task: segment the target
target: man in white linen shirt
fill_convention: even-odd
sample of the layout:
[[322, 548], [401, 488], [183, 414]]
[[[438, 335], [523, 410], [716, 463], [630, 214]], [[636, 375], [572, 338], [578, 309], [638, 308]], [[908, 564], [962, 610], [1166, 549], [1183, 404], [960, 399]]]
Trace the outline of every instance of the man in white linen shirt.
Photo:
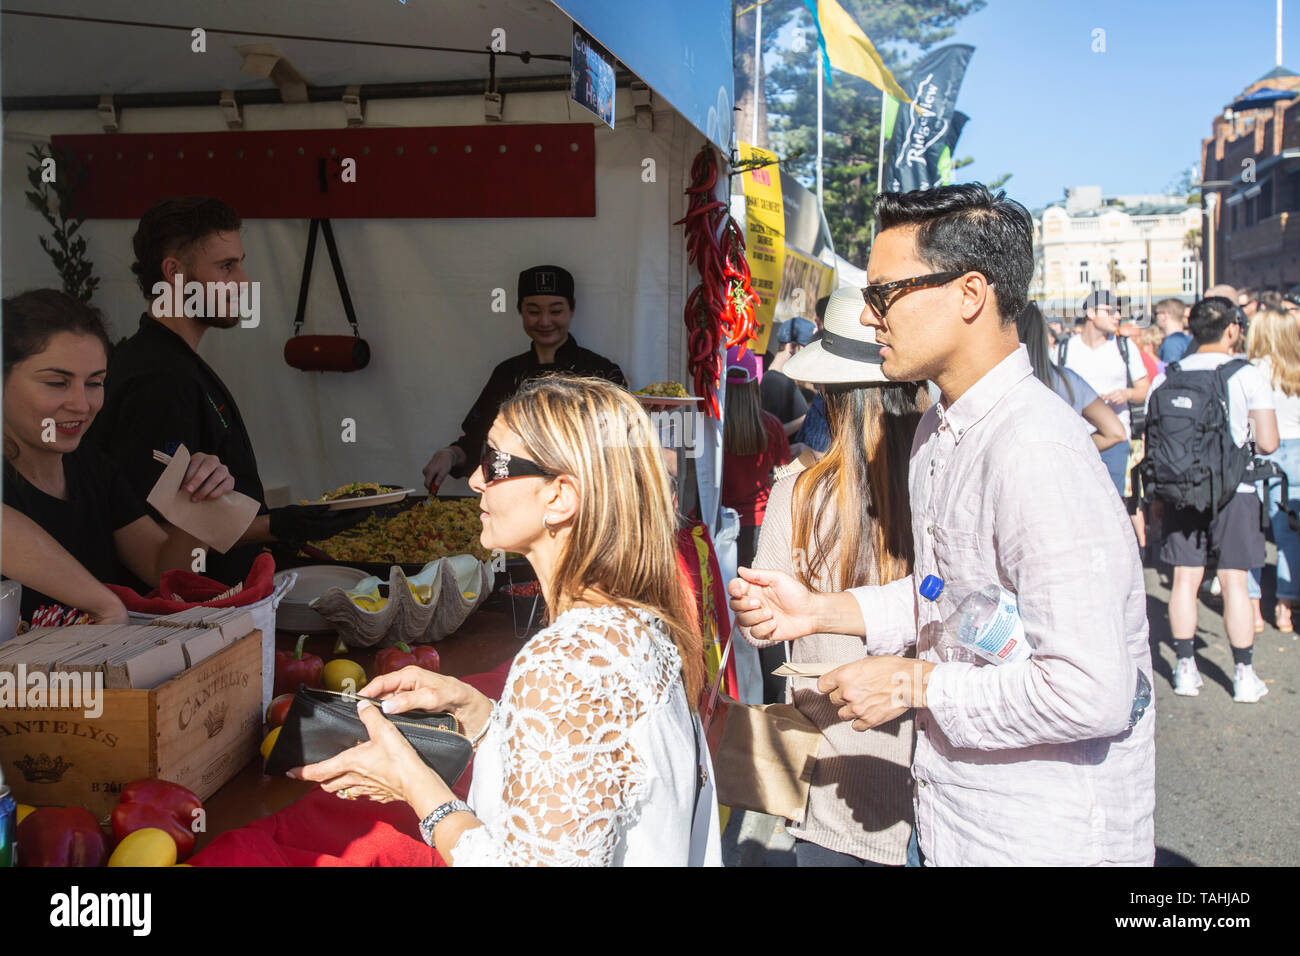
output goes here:
[[[1024, 304], [1032, 267], [1030, 218], [1022, 206], [973, 184], [878, 197], [876, 211], [882, 229], [871, 250], [863, 323], [876, 327], [884, 374], [894, 380], [933, 380], [942, 399], [923, 416], [912, 446], [909, 483], [915, 556], [913, 574], [889, 585], [813, 595], [787, 574], [746, 569], [728, 586], [738, 623], [759, 639], [791, 640], [816, 631], [861, 635], [869, 656], [830, 671], [817, 684], [861, 731], [916, 708], [915, 805], [920, 849], [931, 865], [1152, 865], [1154, 858], [1154, 707], [1137, 699], [1140, 683], [1149, 691], [1151, 669], [1143, 574], [1128, 517], [1081, 418], [1033, 375], [1027, 352], [1018, 344], [1015, 319]], [[991, 666], [943, 631], [942, 618], [961, 595], [996, 584], [1015, 594], [1033, 655], [1025, 661]], [[938, 605], [919, 596], [919, 582], [932, 573], [947, 583]]]

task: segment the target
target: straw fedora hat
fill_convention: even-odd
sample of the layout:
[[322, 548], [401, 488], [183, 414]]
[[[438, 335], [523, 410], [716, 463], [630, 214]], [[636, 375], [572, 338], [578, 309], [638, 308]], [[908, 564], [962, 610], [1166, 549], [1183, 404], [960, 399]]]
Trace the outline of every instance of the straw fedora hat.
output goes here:
[[860, 289], [847, 287], [835, 290], [830, 297], [824, 317], [824, 333], [822, 338], [805, 347], [786, 362], [782, 370], [789, 379], [808, 383], [831, 384], [879, 383], [891, 381], [884, 376], [874, 329], [861, 324], [860, 319], [865, 303]]

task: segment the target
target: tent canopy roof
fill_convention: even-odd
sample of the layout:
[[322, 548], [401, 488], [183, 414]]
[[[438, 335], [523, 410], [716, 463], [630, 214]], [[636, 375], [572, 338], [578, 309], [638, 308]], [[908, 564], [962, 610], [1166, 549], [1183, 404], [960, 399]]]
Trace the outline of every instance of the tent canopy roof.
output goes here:
[[[494, 28], [504, 28], [507, 50], [564, 56], [565, 62], [497, 56], [497, 77], [532, 77], [567, 73], [572, 20], [549, 0], [432, 0], [364, 4], [303, 0], [288, 5], [261, 0], [225, 0], [217, 6], [206, 0], [72, 0], [6, 0], [1, 32], [4, 93], [7, 97], [265, 89], [271, 81], [241, 71], [242, 56], [235, 47], [265, 43], [290, 62], [312, 86], [418, 82], [488, 77], [487, 55], [355, 45], [364, 41], [484, 50], [491, 44]], [[149, 23], [157, 27], [23, 16], [24, 12]], [[191, 28], [206, 29], [206, 53], [191, 52]], [[345, 44], [308, 39], [283, 39], [272, 34], [349, 40]]]

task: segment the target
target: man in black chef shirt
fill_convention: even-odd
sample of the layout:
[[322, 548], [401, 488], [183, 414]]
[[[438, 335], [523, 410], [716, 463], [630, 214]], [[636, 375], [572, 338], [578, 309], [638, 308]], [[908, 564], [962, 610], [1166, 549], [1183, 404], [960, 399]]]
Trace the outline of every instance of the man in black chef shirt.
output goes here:
[[213, 551], [206, 556], [206, 575], [231, 585], [243, 580], [264, 543], [276, 540], [298, 543], [330, 536], [362, 519], [366, 512], [330, 512], [293, 506], [268, 511], [252, 445], [236, 402], [216, 372], [198, 355], [198, 345], [209, 328], [230, 329], [240, 322], [237, 296], [231, 300], [225, 316], [187, 315], [179, 302], [172, 307], [154, 292], [156, 283], [193, 282], [246, 283], [238, 213], [221, 200], [204, 196], [158, 200], [142, 217], [132, 241], [136, 260], [131, 268], [150, 307], [140, 318], [138, 331], [114, 350], [107, 373], [105, 403], [88, 436], [118, 461], [139, 499], [145, 499], [165, 467], [151, 459], [154, 448], [169, 453], [182, 443], [191, 454], [199, 451], [216, 455], [235, 479], [235, 489], [263, 504], [260, 513], [236, 546], [223, 555]]
[[562, 373], [600, 376], [626, 388], [627, 382], [619, 366], [596, 353], [580, 347], [569, 331], [574, 309], [574, 280], [569, 272], [555, 265], [540, 265], [525, 270], [519, 274], [517, 305], [525, 332], [533, 342], [530, 350], [499, 363], [461, 425], [461, 438], [434, 454], [424, 469], [425, 486], [434, 493], [449, 473], [456, 478], [467, 478], [478, 466], [481, 450], [501, 404], [515, 393], [526, 379], [551, 373]]

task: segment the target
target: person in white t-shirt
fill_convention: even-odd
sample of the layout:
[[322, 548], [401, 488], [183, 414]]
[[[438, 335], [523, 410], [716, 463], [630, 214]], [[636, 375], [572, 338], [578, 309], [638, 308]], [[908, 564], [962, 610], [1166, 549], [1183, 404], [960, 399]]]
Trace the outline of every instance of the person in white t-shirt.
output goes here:
[[[1265, 540], [1261, 525], [1261, 504], [1253, 484], [1242, 483], [1228, 505], [1213, 515], [1189, 509], [1165, 508], [1161, 559], [1175, 567], [1168, 611], [1177, 661], [1174, 679], [1175, 694], [1195, 697], [1203, 683], [1194, 660], [1194, 640], [1197, 627], [1197, 595], [1209, 554], [1217, 552], [1217, 573], [1224, 604], [1224, 622], [1234, 659], [1234, 701], [1254, 703], [1269, 691], [1253, 669], [1254, 619], [1247, 586], [1249, 570], [1265, 564]], [[1253, 434], [1257, 451], [1269, 454], [1278, 448], [1278, 431], [1272, 389], [1259, 370], [1247, 363], [1227, 379], [1229, 425], [1234, 443], [1242, 447]], [[1170, 366], [1189, 371], [1209, 371], [1233, 360], [1244, 331], [1235, 303], [1220, 296], [1200, 300], [1190, 312], [1189, 326], [1198, 350]], [[1153, 383], [1152, 395], [1162, 386], [1166, 377], [1162, 372]]]
[[1142, 403], [1147, 396], [1149, 379], [1137, 347], [1117, 334], [1120, 317], [1119, 301], [1108, 291], [1094, 291], [1082, 303], [1086, 321], [1080, 333], [1064, 341], [1058, 353], [1058, 364], [1077, 372], [1120, 418], [1127, 438], [1102, 452], [1101, 457], [1119, 493], [1123, 497], [1130, 443], [1127, 437], [1130, 427], [1129, 403]]
[[[1268, 457], [1277, 463], [1288, 476], [1291, 509], [1300, 507], [1300, 425], [1300, 337], [1297, 333], [1294, 317], [1276, 309], [1261, 308], [1250, 322], [1248, 357], [1272, 388], [1280, 443], [1276, 451]], [[1292, 611], [1294, 604], [1300, 600], [1300, 535], [1290, 529], [1287, 514], [1279, 508], [1281, 487], [1275, 486], [1270, 489], [1269, 508], [1274, 538], [1278, 550], [1276, 587], [1275, 624], [1279, 631], [1289, 633], [1293, 631]]]

